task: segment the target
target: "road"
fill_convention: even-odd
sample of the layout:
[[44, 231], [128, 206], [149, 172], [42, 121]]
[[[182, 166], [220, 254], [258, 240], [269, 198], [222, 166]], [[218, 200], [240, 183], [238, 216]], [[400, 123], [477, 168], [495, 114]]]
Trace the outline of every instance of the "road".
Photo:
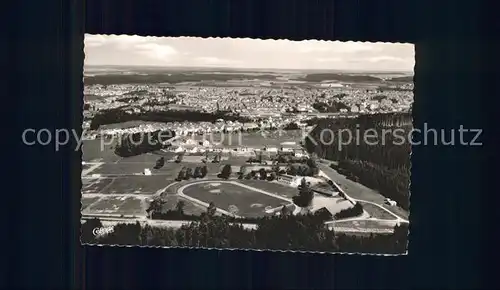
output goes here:
[[[383, 206], [385, 198], [376, 191], [348, 179], [325, 164], [319, 163], [319, 167], [324, 175], [333, 181], [345, 195], [349, 199], [355, 202], [359, 201], [370, 204], [377, 207], [395, 218], [391, 220], [375, 218], [368, 216], [365, 212], [362, 216], [336, 221], [330, 221], [325, 223], [328, 227], [340, 232], [379, 232], [386, 230], [381, 228], [380, 231], [376, 228], [366, 229], [355, 228], [341, 225], [351, 222], [358, 221], [370, 221], [384, 223], [392, 222], [395, 225], [399, 223], [409, 223], [405, 215], [399, 215], [388, 209]], [[85, 215], [84, 218], [98, 217], [103, 221], [115, 224], [121, 222], [133, 223], [136, 221], [154, 226], [172, 227], [177, 228], [191, 221], [178, 221], [150, 220], [145, 217], [125, 217], [109, 215]], [[194, 203], [207, 208], [208, 204], [188, 196], [183, 193], [184, 188], [192, 185], [201, 183], [218, 182], [236, 183], [235, 181], [211, 180], [201, 180], [184, 185], [177, 190], [177, 195]], [[255, 188], [243, 185], [255, 191], [285, 200], [283, 197]], [[156, 192], [152, 197], [159, 196], [169, 187], [178, 183], [174, 182]], [[236, 216], [222, 209], [217, 209], [218, 213], [231, 216]], [[256, 228], [256, 224], [242, 224], [246, 228]], [[92, 166], [84, 173], [89, 173], [97, 167]], [[101, 194], [92, 194], [92, 197], [101, 197]], [[293, 202], [287, 198], [286, 201]], [[367, 196], [370, 200], [366, 200]]]

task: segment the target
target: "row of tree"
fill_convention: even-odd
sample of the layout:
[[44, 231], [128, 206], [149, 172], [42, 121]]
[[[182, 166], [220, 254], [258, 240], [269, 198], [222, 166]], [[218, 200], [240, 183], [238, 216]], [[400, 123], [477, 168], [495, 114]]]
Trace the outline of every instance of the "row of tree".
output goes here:
[[276, 156], [273, 161], [275, 161], [282, 164], [297, 163], [306, 163], [308, 159], [307, 157], [299, 157], [293, 156], [289, 154], [285, 154], [281, 153]]
[[298, 187], [299, 192], [298, 195], [294, 196], [292, 199], [293, 203], [299, 207], [305, 209], [309, 208], [311, 206], [313, 198], [314, 198], [314, 193], [310, 186], [310, 183], [307, 183], [306, 179], [302, 178], [301, 182]]
[[197, 122], [214, 122], [219, 119], [222, 119], [230, 121], [238, 121], [243, 123], [247, 123], [253, 121], [250, 119], [231, 112], [220, 111], [212, 113], [183, 110], [174, 110], [172, 109], [160, 111], [155, 110], [135, 112], [136, 111], [127, 110], [127, 108], [113, 108], [111, 109], [103, 110], [94, 116], [91, 122], [90, 127], [91, 130], [97, 130], [102, 125], [120, 123], [130, 121], [170, 122], [182, 122], [186, 121]]
[[286, 174], [296, 176], [315, 176], [319, 173], [319, 169], [316, 167], [311, 167], [307, 165], [301, 164], [292, 164], [287, 167]]
[[208, 173], [208, 169], [206, 165], [202, 166], [197, 166], [193, 169], [189, 167], [182, 167], [175, 181], [188, 180], [192, 178], [205, 178]]
[[406, 224], [396, 227], [393, 235], [372, 235], [364, 237], [339, 234], [326, 228], [322, 216], [318, 214], [310, 214], [297, 216], [291, 215], [282, 215], [265, 218], [258, 224], [257, 229], [246, 229], [240, 224], [231, 222], [230, 218], [223, 216], [215, 216], [214, 209], [208, 209], [198, 221], [192, 222], [177, 229], [142, 225], [138, 222], [134, 224], [119, 224], [115, 226], [113, 231], [107, 235], [97, 237], [93, 236], [93, 229], [102, 227], [102, 223], [97, 219], [89, 220], [82, 225], [81, 232], [81, 242], [92, 244], [105, 244], [184, 247], [233, 248], [283, 250], [302, 250], [307, 251], [344, 252], [389, 253], [387, 254], [404, 253], [406, 249], [408, 228]]
[[145, 134], [140, 132], [134, 133], [129, 133], [120, 135], [115, 145], [115, 154], [122, 157], [128, 157], [142, 154], [162, 149], [164, 147], [162, 143], [175, 136], [175, 133], [171, 131], [159, 131], [150, 132]]
[[277, 172], [275, 169], [267, 170], [263, 168], [262, 168], [258, 170], [250, 170], [245, 166], [241, 166], [239, 172], [237, 172], [238, 178], [239, 179], [245, 179], [249, 180], [252, 179], [256, 179], [272, 181], [277, 179], [277, 175], [279, 174], [279, 169]]
[[335, 101], [331, 100], [333, 101], [325, 102], [317, 102], [313, 104], [313, 108], [317, 110], [322, 113], [335, 113], [340, 112], [341, 109], [349, 109], [349, 107], [343, 103], [341, 102]]
[[362, 213], [363, 215], [363, 208], [361, 204], [357, 202], [354, 206], [340, 211], [335, 214], [334, 217], [335, 220], [339, 220], [353, 217], [360, 216]]
[[[353, 119], [345, 118], [326, 120], [320, 121], [317, 127], [309, 134], [313, 140], [306, 138], [305, 145], [309, 152], [315, 152], [323, 158], [338, 161], [339, 166], [334, 168], [354, 181], [358, 181], [369, 187], [379, 190], [381, 194], [396, 201], [404, 208], [408, 208], [409, 192], [410, 162], [411, 146], [409, 139], [401, 140], [401, 137], [408, 138], [411, 134], [411, 113], [391, 113], [385, 114], [363, 115]], [[337, 146], [340, 139], [343, 146]], [[325, 141], [334, 140], [333, 144]], [[324, 142], [320, 142], [322, 134]], [[324, 135], [332, 135], [327, 137]]]
[[364, 115], [354, 119], [345, 118], [325, 120], [321, 121], [315, 129], [309, 134], [311, 138], [305, 138], [305, 146], [308, 151], [317, 153], [319, 157], [338, 161], [348, 159], [369, 161], [376, 164], [383, 165], [392, 169], [398, 168], [407, 169], [410, 167], [410, 160], [411, 146], [408, 136], [411, 136], [411, 122], [408, 126], [407, 116], [403, 114], [391, 115], [384, 118], [377, 115]]

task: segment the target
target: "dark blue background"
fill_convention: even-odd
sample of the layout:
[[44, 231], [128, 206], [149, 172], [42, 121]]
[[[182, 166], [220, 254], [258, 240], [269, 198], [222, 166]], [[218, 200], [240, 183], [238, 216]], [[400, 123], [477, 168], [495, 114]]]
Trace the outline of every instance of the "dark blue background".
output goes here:
[[[264, 252], [150, 249], [107, 247], [83, 247], [79, 245], [79, 218], [80, 154], [69, 147], [56, 153], [52, 147], [26, 147], [21, 142], [21, 131], [26, 128], [80, 128], [82, 107], [83, 32], [98, 34], [132, 34], [166, 36], [225, 36], [236, 37], [405, 42], [416, 43], [416, 82], [414, 111], [415, 127], [422, 127], [423, 121], [436, 128], [456, 128], [461, 124], [469, 128], [485, 128], [497, 106], [487, 100], [496, 94], [494, 70], [487, 52], [499, 51], [497, 41], [487, 45], [484, 39], [497, 35], [476, 22], [488, 16], [481, 14], [478, 1], [399, 1], [241, 0], [115, 1], [93, 0], [28, 1], [18, 0], [9, 5], [4, 12], [17, 7], [18, 13], [8, 13], [8, 26], [13, 32], [5, 35], [9, 52], [5, 54], [9, 79], [7, 99], [17, 102], [15, 115], [7, 125], [17, 130], [12, 136], [15, 150], [6, 151], [5, 168], [12, 168], [5, 184], [12, 184], [11, 189], [4, 189], [3, 211], [7, 213], [3, 235], [8, 244], [4, 249], [2, 286], [29, 289], [182, 289], [269, 289], [288, 288], [341, 289], [466, 288], [486, 286], [485, 277], [494, 270], [481, 260], [493, 247], [486, 245], [486, 235], [498, 226], [484, 216], [494, 210], [493, 199], [500, 190], [490, 186], [495, 179], [494, 171], [487, 170], [485, 165], [494, 164], [493, 155], [484, 153], [488, 142], [498, 138], [483, 132], [484, 147], [418, 147], [413, 149], [411, 216], [409, 256], [397, 257], [297, 254]], [[6, 103], [4, 111], [12, 114], [11, 105]]]

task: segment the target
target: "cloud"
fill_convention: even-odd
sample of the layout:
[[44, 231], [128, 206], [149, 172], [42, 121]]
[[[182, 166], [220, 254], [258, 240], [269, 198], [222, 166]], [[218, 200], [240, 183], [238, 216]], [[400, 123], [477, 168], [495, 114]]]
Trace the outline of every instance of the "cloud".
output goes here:
[[342, 61], [342, 58], [338, 57], [327, 57], [325, 58], [320, 58], [316, 59], [316, 61], [321, 62], [338, 62]]
[[87, 47], [91, 48], [94, 47], [99, 47], [105, 44], [107, 39], [102, 35], [86, 35], [85, 38], [84, 43], [86, 48]]
[[151, 58], [162, 59], [178, 54], [177, 50], [172, 47], [168, 45], [163, 45], [155, 43], [139, 43], [141, 44], [136, 44], [134, 48], [139, 53]]
[[141, 65], [204, 66], [246, 68], [308, 69], [403, 70], [411, 70], [414, 65], [414, 48], [412, 44], [326, 41], [311, 40], [305, 41], [273, 40], [252, 39], [210, 38], [206, 39], [194, 37], [147, 37], [128, 35], [93, 35], [85, 34], [85, 57], [86, 64], [118, 65]]
[[375, 63], [388, 61], [395, 62], [405, 62], [405, 60], [399, 57], [387, 56], [374, 56], [376, 57], [371, 57], [366, 60], [373, 63]]
[[326, 52], [337, 53], [353, 53], [373, 51], [376, 47], [375, 48], [376, 44], [356, 42], [343, 42], [311, 41], [306, 41], [302, 42], [297, 42], [298, 50], [301, 53], [322, 53]]

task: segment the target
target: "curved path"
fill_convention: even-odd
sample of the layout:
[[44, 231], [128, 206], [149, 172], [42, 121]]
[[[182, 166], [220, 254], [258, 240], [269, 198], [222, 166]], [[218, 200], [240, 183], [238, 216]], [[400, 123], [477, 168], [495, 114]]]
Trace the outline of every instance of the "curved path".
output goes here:
[[[338, 184], [334, 179], [339, 180], [335, 178], [338, 173], [326, 165], [322, 164], [318, 164], [324, 176], [331, 180], [335, 185], [337, 189], [343, 193], [348, 199], [357, 202], [361, 202], [365, 203], [370, 204], [377, 207], [383, 211], [394, 217], [393, 221], [403, 223], [410, 223], [407, 219], [400, 216], [389, 210], [378, 203], [372, 201], [360, 199], [355, 199], [348, 195], [342, 187], [338, 185]], [[369, 190], [371, 194], [381, 195], [372, 189], [366, 188], [366, 190]], [[383, 219], [379, 219], [387, 221], [389, 220]], [[373, 218], [369, 220], [374, 220]]]
[[[283, 197], [260, 189], [240, 183], [236, 181], [220, 180], [202, 180], [189, 183], [182, 186], [177, 190], [177, 195], [190, 201], [208, 208], [209, 204], [198, 199], [185, 195], [183, 191], [188, 187], [194, 185], [198, 184], [211, 183], [227, 183], [236, 185], [242, 187], [264, 194], [289, 202], [293, 204], [292, 200]], [[343, 223], [347, 222], [358, 221], [372, 221], [386, 223], [392, 223], [396, 224], [401, 223], [408, 223], [408, 221], [398, 216], [390, 211], [379, 205], [373, 202], [350, 198], [339, 186], [339, 188], [346, 196], [349, 200], [358, 201], [371, 204], [379, 208], [394, 217], [394, 219], [384, 219], [369, 217], [365, 214], [359, 215], [361, 216], [335, 221], [324, 222], [326, 225]], [[231, 216], [240, 217], [218, 207], [217, 210], [219, 213]], [[300, 208], [295, 206], [294, 214], [300, 213]]]
[[[183, 185], [177, 191], [177, 195], [192, 202], [196, 203], [203, 206], [208, 207], [209, 204], [198, 199], [185, 195], [183, 191], [186, 188], [193, 185], [208, 183], [222, 183], [231, 184], [245, 188], [257, 192], [279, 199], [283, 200], [290, 203], [293, 203], [291, 199], [288, 199], [278, 195], [250, 186], [235, 181], [221, 180], [203, 180], [201, 181], [197, 181]], [[219, 213], [231, 216], [240, 217], [227, 211], [217, 208], [217, 210]], [[294, 214], [301, 210], [297, 206], [294, 211]]]

